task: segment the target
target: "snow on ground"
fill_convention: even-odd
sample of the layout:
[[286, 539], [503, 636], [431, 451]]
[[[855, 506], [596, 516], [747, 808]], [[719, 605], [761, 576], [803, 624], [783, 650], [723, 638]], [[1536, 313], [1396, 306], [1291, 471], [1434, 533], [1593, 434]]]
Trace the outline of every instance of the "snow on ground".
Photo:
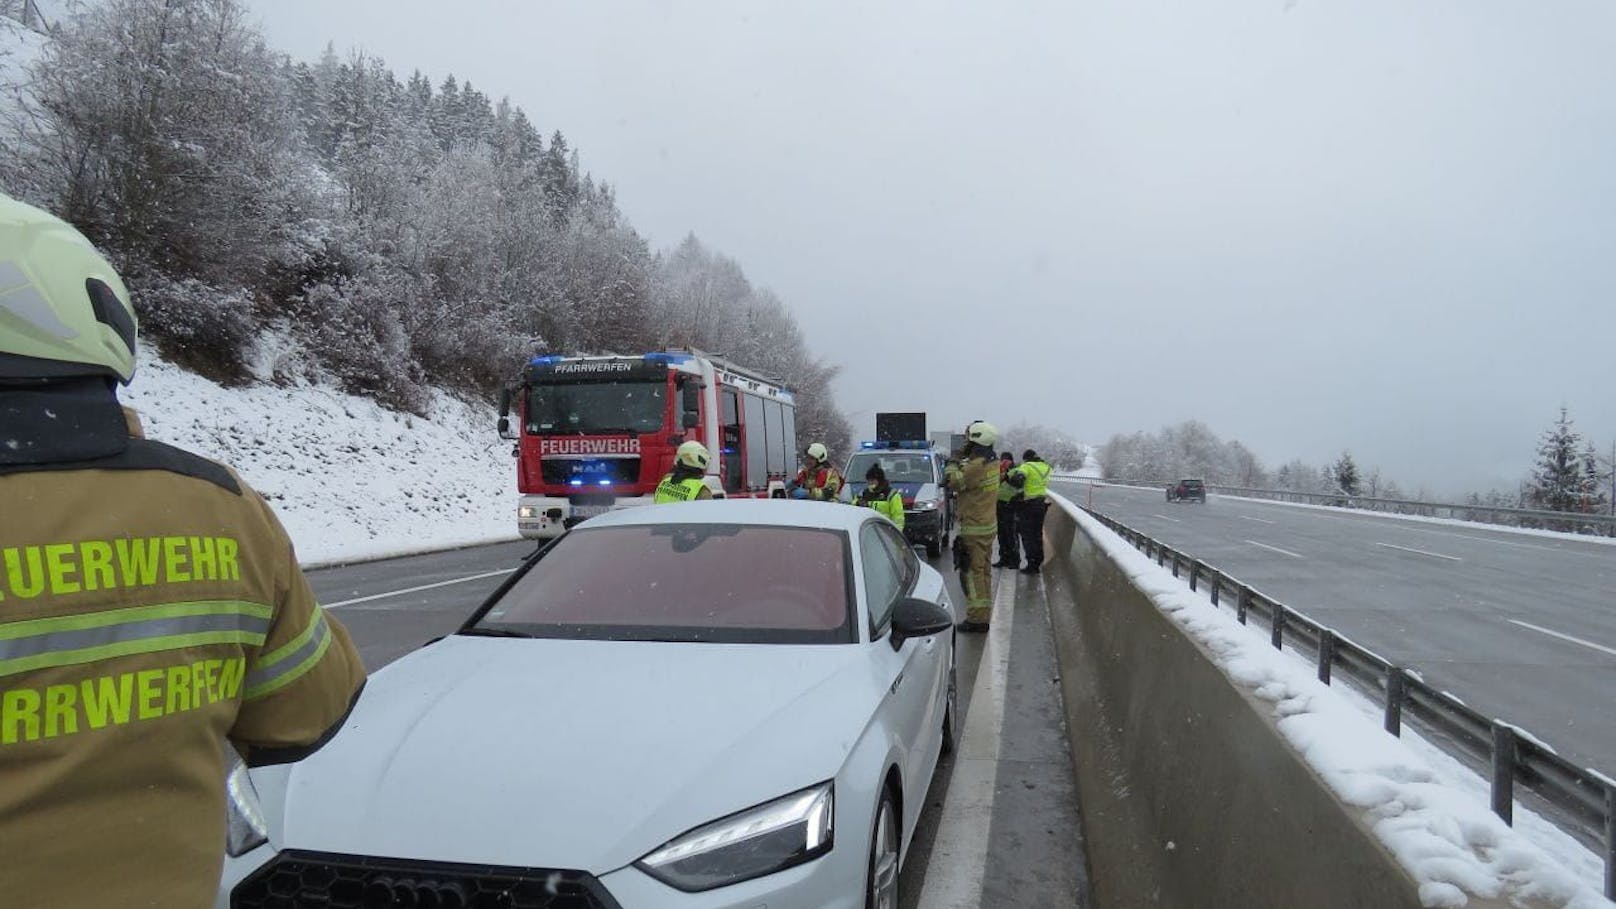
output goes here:
[[305, 565], [371, 558], [515, 538], [515, 470], [509, 444], [496, 438], [492, 408], [468, 403], [440, 391], [433, 394], [430, 420], [390, 411], [370, 401], [316, 385], [225, 388], [143, 351], [135, 379], [120, 398], [140, 413], [147, 436], [227, 463], [267, 498], [287, 528]]
[[1573, 909], [1613, 909], [1616, 905], [1602, 897], [1602, 860], [1538, 815], [1517, 805], [1513, 829], [1491, 812], [1487, 781], [1408, 729], [1400, 739], [1381, 729], [1379, 707], [1350, 689], [1320, 684], [1311, 663], [1295, 654], [1272, 649], [1265, 630], [1239, 624], [1232, 613], [1212, 606], [1204, 594], [1190, 592], [1185, 579], [1177, 578], [1063, 497], [1055, 496], [1061, 505], [1159, 608], [1208, 649], [1231, 679], [1272, 705], [1278, 728], [1344, 802], [1360, 809], [1375, 834], [1417, 882], [1425, 907], [1466, 907], [1471, 896]]

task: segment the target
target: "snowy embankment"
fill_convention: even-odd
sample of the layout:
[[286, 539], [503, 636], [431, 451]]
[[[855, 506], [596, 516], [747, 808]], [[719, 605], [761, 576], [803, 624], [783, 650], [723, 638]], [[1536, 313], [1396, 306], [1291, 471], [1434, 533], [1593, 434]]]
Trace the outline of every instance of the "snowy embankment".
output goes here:
[[305, 565], [371, 558], [478, 543], [515, 539], [515, 477], [510, 445], [495, 436], [491, 409], [434, 391], [429, 419], [389, 411], [370, 401], [316, 385], [223, 387], [144, 352], [133, 384], [121, 392], [121, 399], [140, 413], [147, 436], [227, 463], [267, 498], [287, 528]]
[[1464, 907], [1472, 896], [1573, 909], [1613, 909], [1616, 905], [1600, 896], [1604, 871], [1600, 858], [1538, 815], [1517, 805], [1513, 829], [1490, 811], [1488, 783], [1409, 729], [1400, 739], [1382, 730], [1378, 706], [1352, 690], [1319, 683], [1313, 665], [1295, 654], [1272, 649], [1265, 631], [1239, 624], [1230, 612], [1213, 607], [1208, 600], [1063, 497], [1056, 498], [1080, 526], [1155, 604], [1212, 654], [1228, 677], [1271, 705], [1278, 729], [1344, 802], [1361, 810], [1366, 824], [1418, 883], [1422, 902], [1429, 907]]

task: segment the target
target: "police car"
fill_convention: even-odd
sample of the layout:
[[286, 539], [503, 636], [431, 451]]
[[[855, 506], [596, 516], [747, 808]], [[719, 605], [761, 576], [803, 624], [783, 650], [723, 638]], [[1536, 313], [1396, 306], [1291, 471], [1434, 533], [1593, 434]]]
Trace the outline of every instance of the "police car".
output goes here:
[[937, 558], [946, 546], [953, 523], [952, 503], [943, 487], [943, 461], [937, 454], [930, 440], [900, 440], [896, 441], [864, 441], [848, 461], [843, 472], [844, 482], [841, 501], [852, 502], [866, 486], [865, 474], [873, 464], [881, 464], [890, 485], [901, 494], [905, 508], [905, 536], [912, 544], [925, 545], [928, 557]]

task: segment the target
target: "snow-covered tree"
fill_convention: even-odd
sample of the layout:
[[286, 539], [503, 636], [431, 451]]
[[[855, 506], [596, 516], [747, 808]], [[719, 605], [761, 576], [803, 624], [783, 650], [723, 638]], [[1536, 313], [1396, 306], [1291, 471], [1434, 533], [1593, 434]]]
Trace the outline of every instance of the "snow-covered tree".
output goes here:
[[1358, 467], [1349, 452], [1343, 452], [1342, 456], [1331, 466], [1330, 474], [1337, 491], [1346, 496], [1355, 496], [1359, 494], [1360, 480]]
[[1527, 497], [1531, 507], [1551, 511], [1588, 513], [1601, 510], [1605, 503], [1601, 474], [1591, 445], [1585, 446], [1581, 434], [1575, 429], [1566, 409], [1562, 407], [1559, 419], [1544, 433], [1538, 449], [1538, 458], [1527, 488]]

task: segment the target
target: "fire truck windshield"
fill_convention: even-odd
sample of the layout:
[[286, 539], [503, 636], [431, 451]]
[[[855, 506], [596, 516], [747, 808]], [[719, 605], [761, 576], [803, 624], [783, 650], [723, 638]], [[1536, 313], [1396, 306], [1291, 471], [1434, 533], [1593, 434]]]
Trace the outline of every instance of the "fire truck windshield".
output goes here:
[[530, 434], [590, 434], [614, 432], [629, 433], [656, 432], [664, 427], [666, 383], [661, 381], [619, 381], [615, 382], [580, 382], [531, 385], [528, 390], [526, 413], [526, 431]]

